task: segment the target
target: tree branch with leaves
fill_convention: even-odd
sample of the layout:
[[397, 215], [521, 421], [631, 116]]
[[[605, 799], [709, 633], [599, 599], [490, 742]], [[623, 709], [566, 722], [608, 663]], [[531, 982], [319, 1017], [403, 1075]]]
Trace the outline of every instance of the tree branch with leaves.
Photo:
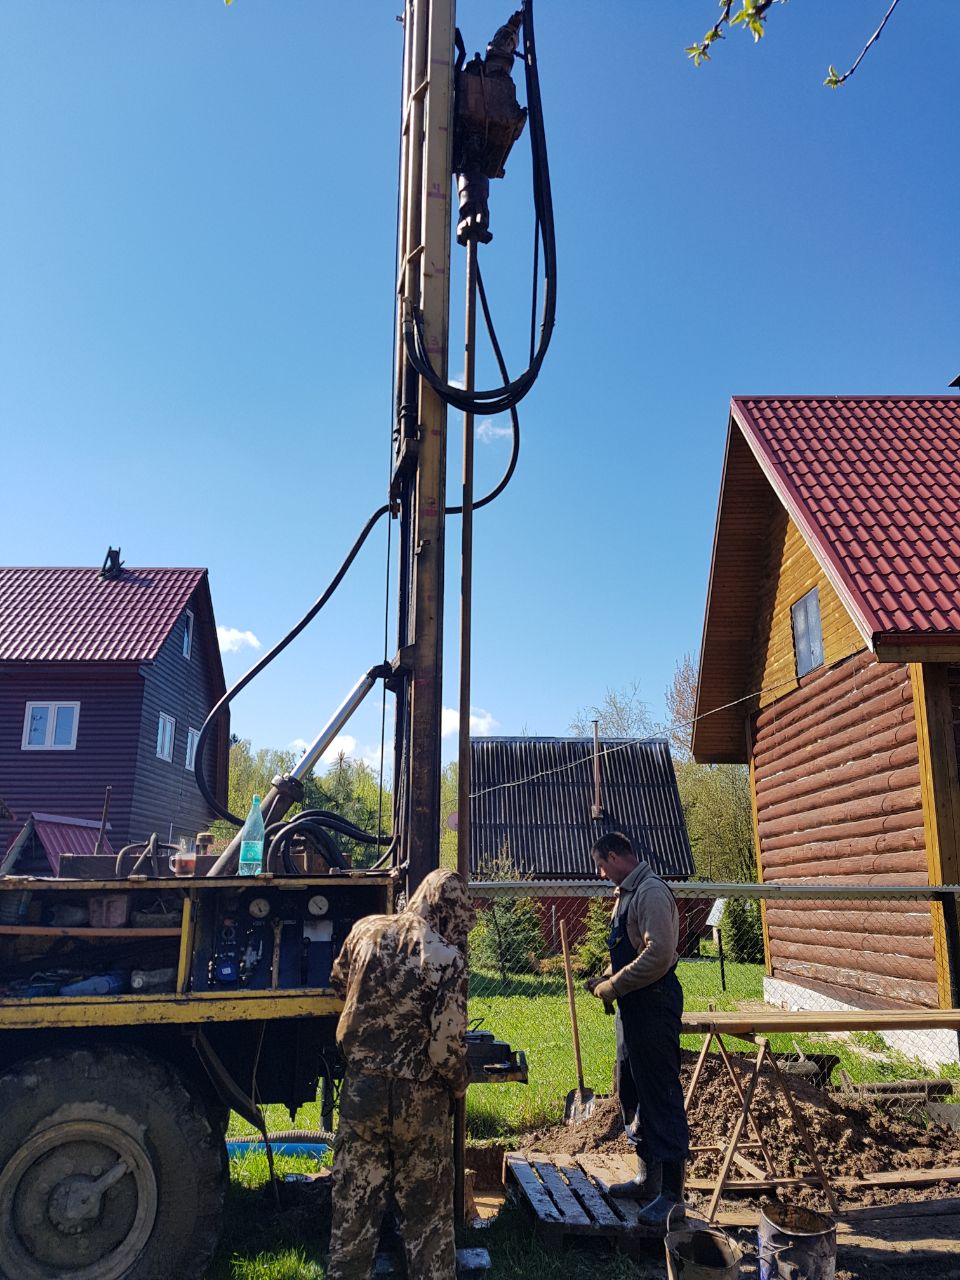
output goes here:
[[[685, 52], [697, 67], [711, 58], [710, 50], [715, 43], [725, 37], [726, 29], [739, 26], [753, 34], [754, 44], [764, 37], [768, 13], [774, 4], [784, 4], [787, 0], [741, 0], [741, 8], [734, 13], [734, 0], [720, 0], [720, 15], [717, 21], [707, 32], [702, 40], [686, 48]], [[856, 71], [871, 46], [878, 40], [900, 0], [893, 0], [884, 17], [847, 71], [840, 73], [831, 63], [824, 85], [836, 89], [848, 80]]]

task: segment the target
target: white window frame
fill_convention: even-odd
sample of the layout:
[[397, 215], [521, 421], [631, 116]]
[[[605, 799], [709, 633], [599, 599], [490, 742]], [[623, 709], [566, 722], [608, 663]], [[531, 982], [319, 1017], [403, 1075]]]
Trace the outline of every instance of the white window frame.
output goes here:
[[188, 608], [185, 612], [185, 621], [183, 638], [182, 643], [182, 654], [185, 660], [191, 660], [194, 629], [194, 612]]
[[186, 751], [185, 768], [193, 771], [195, 763], [196, 749], [200, 735], [200, 730], [188, 726], [186, 744]]
[[[81, 702], [77, 701], [34, 700], [26, 702], [21, 746], [22, 750], [37, 751], [60, 751], [75, 750]], [[67, 707], [72, 708], [74, 713], [71, 740], [69, 744], [55, 744], [53, 741], [58, 710]], [[44, 744], [28, 742], [32, 711], [38, 707], [48, 707], [48, 717]]]
[[[165, 713], [160, 713], [158, 718], [157, 747], [156, 753], [158, 758], [167, 762], [172, 762], [174, 753], [176, 730], [176, 719]], [[169, 755], [164, 749], [167, 737], [167, 730], [169, 726]]]

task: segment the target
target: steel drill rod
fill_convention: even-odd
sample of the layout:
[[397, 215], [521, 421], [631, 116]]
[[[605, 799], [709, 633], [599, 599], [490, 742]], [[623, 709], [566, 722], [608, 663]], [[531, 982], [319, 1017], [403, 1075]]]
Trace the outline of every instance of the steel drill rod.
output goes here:
[[[470, 821], [470, 787], [471, 781], [470, 726], [472, 582], [474, 470], [474, 414], [464, 413], [461, 561], [459, 719], [458, 753], [457, 870], [469, 883], [471, 826]], [[477, 241], [472, 239], [467, 243], [465, 325], [464, 386], [468, 392], [475, 386], [476, 313], [477, 289]], [[456, 1102], [454, 1121], [454, 1202], [455, 1224], [465, 1228], [466, 1107], [464, 1097]]]

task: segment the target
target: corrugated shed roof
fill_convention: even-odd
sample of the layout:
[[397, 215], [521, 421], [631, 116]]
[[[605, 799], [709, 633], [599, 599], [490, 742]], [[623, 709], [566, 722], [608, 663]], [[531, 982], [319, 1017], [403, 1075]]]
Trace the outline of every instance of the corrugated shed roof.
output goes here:
[[471, 739], [471, 873], [477, 876], [486, 860], [507, 854], [521, 875], [596, 877], [589, 850], [599, 834], [620, 829], [633, 839], [660, 875], [685, 876], [693, 874], [693, 862], [668, 744], [665, 740], [601, 739], [601, 800], [606, 816], [593, 820], [594, 774], [592, 738], [489, 738]]
[[0, 568], [0, 661], [152, 661], [207, 570], [199, 568], [124, 568], [118, 579], [102, 578], [95, 568]]
[[882, 636], [920, 642], [957, 636], [960, 626], [960, 398], [950, 395], [930, 397], [743, 397], [732, 400], [733, 415], [778, 495], [801, 528], [868, 642], [874, 645]]
[[[91, 854], [95, 853], [100, 822], [40, 813], [32, 813], [20, 833], [13, 839], [0, 867], [0, 873], [6, 873], [14, 868], [23, 848], [28, 845], [31, 837], [35, 837], [41, 846], [54, 875], [58, 875], [62, 857], [66, 854]], [[105, 835], [101, 852], [112, 856], [114, 851]]]

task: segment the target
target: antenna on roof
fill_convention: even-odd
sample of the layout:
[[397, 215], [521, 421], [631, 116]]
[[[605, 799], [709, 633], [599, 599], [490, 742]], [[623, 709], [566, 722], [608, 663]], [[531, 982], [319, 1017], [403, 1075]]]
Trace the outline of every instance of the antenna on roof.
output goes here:
[[106, 556], [100, 571], [100, 575], [101, 579], [111, 580], [120, 578], [123, 567], [123, 563], [120, 558], [120, 548], [115, 548], [109, 547]]

